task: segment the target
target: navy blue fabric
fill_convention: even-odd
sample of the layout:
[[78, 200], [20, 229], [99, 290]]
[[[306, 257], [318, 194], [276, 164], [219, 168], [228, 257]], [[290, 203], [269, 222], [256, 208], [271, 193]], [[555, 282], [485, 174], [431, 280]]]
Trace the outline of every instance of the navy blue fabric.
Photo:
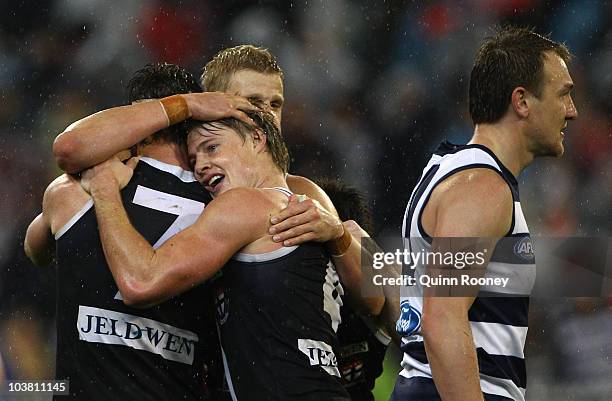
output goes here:
[[[399, 376], [389, 401], [442, 401], [438, 393], [435, 385], [432, 379], [421, 377], [404, 378], [403, 376]], [[483, 393], [485, 401], [513, 401], [512, 399], [492, 394]]]

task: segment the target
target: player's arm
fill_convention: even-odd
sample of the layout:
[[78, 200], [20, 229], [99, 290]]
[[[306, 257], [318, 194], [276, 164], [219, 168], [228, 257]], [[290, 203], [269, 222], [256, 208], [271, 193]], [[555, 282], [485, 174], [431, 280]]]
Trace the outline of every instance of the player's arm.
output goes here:
[[49, 225], [45, 218], [44, 212], [37, 215], [28, 227], [24, 243], [24, 251], [33, 264], [40, 267], [47, 266], [53, 261], [55, 246], [55, 242]]
[[[392, 285], [378, 286], [374, 286], [374, 275], [381, 275], [385, 278], [398, 278], [401, 274], [401, 267], [394, 265], [386, 265], [383, 269], [379, 270], [369, 269], [364, 269], [364, 285], [363, 290], [368, 291], [367, 295], [376, 296], [380, 296], [384, 298], [384, 304], [379, 315], [371, 320], [399, 347], [401, 343], [401, 338], [395, 329], [396, 322], [400, 312], [400, 301], [399, 286]], [[372, 239], [368, 233], [359, 226], [357, 222], [350, 220], [343, 223], [346, 229], [348, 229], [355, 238], [360, 238], [362, 263], [363, 266], [374, 266], [374, 254], [383, 252], [379, 245]]]
[[[231, 190], [212, 201], [194, 224], [168, 240], [159, 249], [154, 249], [131, 224], [122, 202], [117, 184], [113, 174], [103, 167], [97, 166], [85, 173], [89, 190], [94, 201], [100, 235], [106, 259], [115, 280], [126, 304], [131, 306], [146, 307], [159, 303], [190, 289], [211, 277], [238, 251], [266, 233], [269, 202], [254, 190], [245, 188]], [[243, 205], [249, 205], [248, 211]]]
[[53, 153], [59, 168], [72, 174], [105, 161], [122, 150], [129, 148], [156, 132], [173, 124], [192, 118], [197, 120], [208, 121], [229, 117], [233, 117], [252, 124], [252, 120], [242, 111], [257, 110], [247, 99], [240, 96], [216, 92], [182, 94], [160, 99], [107, 109], [84, 118], [72, 124], [56, 137], [53, 146]]
[[53, 213], [54, 204], [58, 201], [58, 192], [62, 192], [60, 188], [64, 179], [60, 176], [48, 185], [43, 196], [42, 211], [39, 215], [35, 217], [28, 227], [24, 243], [24, 252], [34, 265], [41, 267], [48, 266], [53, 260], [55, 252], [55, 242], [52, 231], [50, 219]]
[[[511, 194], [507, 185], [496, 172], [486, 169], [474, 169], [456, 174], [440, 184], [434, 191], [423, 215], [431, 216], [431, 225], [424, 227], [433, 237], [432, 249], [445, 249], [447, 242], [442, 239], [452, 237], [489, 239], [489, 245], [494, 247], [496, 239], [505, 235], [511, 224], [513, 211]], [[422, 329], [426, 351], [431, 368], [434, 381], [443, 401], [461, 401], [484, 400], [480, 386], [477, 356], [468, 317], [468, 311], [474, 301], [474, 297], [452, 297], [430, 296], [425, 295], [423, 308]]]
[[346, 230], [339, 218], [336, 209], [328, 196], [318, 185], [303, 177], [289, 175], [286, 182], [294, 193], [304, 194], [309, 198], [303, 202], [297, 202], [295, 195], [291, 198], [288, 207], [272, 217], [272, 225], [269, 232], [274, 235], [273, 239], [278, 242], [282, 241], [284, 246], [291, 246], [310, 241], [327, 242], [334, 248], [335, 242], [339, 242], [341, 253], [332, 253], [332, 260], [337, 270], [341, 281], [354, 305], [365, 313], [376, 316], [380, 314], [384, 303], [384, 297], [363, 297], [361, 293], [362, 284], [364, 280], [361, 267], [361, 246], [359, 240]]
[[70, 213], [74, 210], [75, 206], [83, 202], [83, 196], [86, 196], [83, 192], [75, 178], [65, 174], [63, 174], [50, 183], [46, 189], [43, 198], [42, 207], [42, 211], [30, 224], [27, 230], [24, 242], [24, 249], [26, 254], [35, 266], [47, 266], [52, 262], [55, 254], [55, 243], [54, 234], [60, 225], [62, 225], [71, 217]]

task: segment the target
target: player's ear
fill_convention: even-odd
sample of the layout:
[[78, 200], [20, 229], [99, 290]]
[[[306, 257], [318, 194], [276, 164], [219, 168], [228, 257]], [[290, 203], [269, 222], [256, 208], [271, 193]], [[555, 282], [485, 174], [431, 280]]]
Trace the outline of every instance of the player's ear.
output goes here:
[[252, 132], [253, 145], [256, 150], [266, 150], [267, 148], [267, 136], [264, 131], [259, 128], [255, 128]]
[[521, 118], [527, 118], [529, 114], [529, 108], [531, 100], [533, 100], [529, 98], [534, 96], [527, 90], [523, 87], [516, 87], [513, 91], [511, 95], [511, 105], [515, 113]]

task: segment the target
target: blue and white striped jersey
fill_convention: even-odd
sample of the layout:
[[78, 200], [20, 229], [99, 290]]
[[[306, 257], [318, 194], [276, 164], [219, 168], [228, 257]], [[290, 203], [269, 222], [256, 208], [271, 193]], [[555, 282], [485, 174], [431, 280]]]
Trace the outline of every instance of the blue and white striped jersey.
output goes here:
[[[506, 288], [499, 286], [482, 286], [468, 314], [478, 359], [482, 392], [523, 401], [526, 387], [526, 377], [524, 349], [528, 326], [529, 295], [535, 279], [535, 263], [528, 228], [521, 208], [517, 180], [487, 147], [475, 144], [457, 146], [444, 141], [439, 147], [426, 166], [406, 208], [403, 225], [403, 245], [412, 252], [431, 249], [431, 237], [424, 231], [421, 221], [423, 211], [435, 187], [450, 176], [463, 170], [477, 168], [488, 168], [498, 172], [510, 187], [513, 199], [513, 218], [510, 230], [494, 249], [485, 277], [510, 277], [509, 284]], [[403, 355], [401, 376], [408, 378], [415, 377], [432, 377], [425, 350], [420, 324], [423, 304], [423, 290], [417, 277], [424, 274], [426, 266], [417, 264], [414, 271], [417, 285], [402, 288], [401, 306], [402, 312], [399, 324], [403, 319], [404, 326], [402, 344]]]

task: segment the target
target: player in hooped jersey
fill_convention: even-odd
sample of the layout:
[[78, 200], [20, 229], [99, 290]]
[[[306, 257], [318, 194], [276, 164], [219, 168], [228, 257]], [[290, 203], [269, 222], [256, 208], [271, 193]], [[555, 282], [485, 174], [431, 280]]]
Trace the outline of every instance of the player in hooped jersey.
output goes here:
[[[214, 317], [209, 288], [204, 286], [192, 289], [181, 296], [147, 309], [135, 309], [125, 304], [137, 306], [128, 299], [123, 299], [105, 261], [91, 199], [82, 189], [76, 177], [64, 173], [50, 185], [43, 200], [43, 213], [30, 225], [25, 243], [27, 254], [38, 264], [45, 264], [52, 255], [53, 235], [55, 240], [58, 282], [56, 378], [70, 380], [70, 399], [172, 399], [177, 397], [189, 400], [209, 399], [215, 389], [214, 376], [222, 371], [214, 322]], [[132, 222], [147, 241], [157, 247], [171, 236], [192, 223], [210, 199], [189, 170], [185, 154], [185, 128], [179, 124], [154, 133], [135, 146], [142, 158], [128, 184], [125, 176], [121, 197]], [[136, 73], [128, 85], [130, 102], [188, 92], [206, 97], [192, 75], [178, 66], [168, 64], [148, 65]], [[237, 97], [227, 97], [228, 101], [241, 102]], [[251, 108], [244, 99], [241, 105]]]
[[[493, 285], [482, 286], [476, 296], [458, 297], [423, 296], [424, 290], [418, 285], [405, 288], [402, 294], [401, 313], [397, 326], [402, 335], [403, 367], [395, 386], [391, 400], [497, 401], [525, 399], [526, 377], [524, 347], [528, 323], [528, 298], [535, 275], [534, 257], [530, 247], [529, 231], [521, 207], [516, 176], [537, 157], [563, 155], [563, 131], [568, 121], [578, 117], [570, 92], [574, 86], [566, 64], [570, 56], [566, 47], [528, 30], [509, 27], [487, 39], [479, 49], [471, 75], [469, 99], [471, 116], [475, 126], [474, 136], [467, 145], [442, 144], [431, 158], [411, 196], [404, 219], [403, 238], [410, 251], [446, 249], [446, 237], [501, 239], [487, 256], [486, 277], [512, 277], [509, 288]], [[428, 265], [416, 265], [415, 276], [426, 274]]]

